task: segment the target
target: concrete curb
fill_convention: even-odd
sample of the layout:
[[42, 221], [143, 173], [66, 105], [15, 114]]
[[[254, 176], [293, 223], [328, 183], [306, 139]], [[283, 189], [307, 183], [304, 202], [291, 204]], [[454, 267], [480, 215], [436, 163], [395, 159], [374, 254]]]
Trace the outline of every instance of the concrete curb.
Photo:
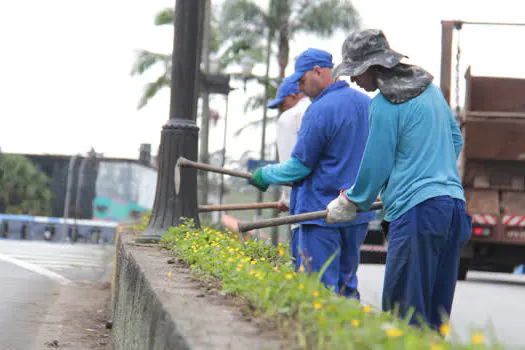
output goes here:
[[133, 236], [121, 230], [117, 247], [117, 264], [114, 291], [113, 314], [113, 345], [115, 350], [172, 349], [276, 349], [280, 347], [273, 334], [263, 335], [255, 325], [241, 319], [236, 309], [218, 301], [219, 296], [209, 296], [202, 293], [197, 282], [190, 279], [188, 273], [180, 266], [166, 264], [169, 257], [168, 252], [159, 249], [157, 245], [137, 245], [133, 243]]

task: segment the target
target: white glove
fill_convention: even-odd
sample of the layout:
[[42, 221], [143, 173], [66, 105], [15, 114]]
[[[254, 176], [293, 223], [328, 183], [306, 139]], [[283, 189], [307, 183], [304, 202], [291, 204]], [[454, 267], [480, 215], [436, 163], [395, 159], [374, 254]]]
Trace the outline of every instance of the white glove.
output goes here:
[[357, 211], [357, 206], [347, 199], [345, 195], [341, 193], [337, 198], [333, 200], [328, 204], [326, 208], [328, 212], [326, 219], [326, 223], [345, 222], [355, 220]]

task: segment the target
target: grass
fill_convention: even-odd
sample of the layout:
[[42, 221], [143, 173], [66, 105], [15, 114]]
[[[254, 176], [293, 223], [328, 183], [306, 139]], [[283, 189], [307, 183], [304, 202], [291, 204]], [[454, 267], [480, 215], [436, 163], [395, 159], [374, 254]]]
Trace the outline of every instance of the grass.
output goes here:
[[[201, 278], [219, 284], [222, 291], [244, 298], [255, 315], [271, 322], [281, 331], [280, 335], [287, 338], [301, 349], [496, 349], [503, 348], [497, 344], [489, 344], [487, 337], [481, 331], [473, 331], [469, 345], [446, 341], [439, 334], [428, 329], [420, 329], [409, 326], [407, 321], [398, 319], [389, 314], [373, 310], [369, 305], [362, 305], [355, 300], [339, 296], [323, 286], [319, 279], [320, 273], [296, 273], [290, 263], [287, 246], [282, 244], [275, 247], [264, 241], [248, 241], [245, 248], [237, 239], [236, 234], [207, 228], [198, 229], [190, 221], [185, 224], [170, 228], [161, 241], [162, 246], [173, 251], [176, 256], [186, 261]], [[446, 336], [450, 331], [447, 324], [440, 328], [441, 335]]]

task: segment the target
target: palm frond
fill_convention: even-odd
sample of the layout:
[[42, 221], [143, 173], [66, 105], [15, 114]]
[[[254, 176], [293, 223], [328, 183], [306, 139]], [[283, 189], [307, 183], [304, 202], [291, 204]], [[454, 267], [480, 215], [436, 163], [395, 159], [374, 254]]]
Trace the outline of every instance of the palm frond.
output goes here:
[[246, 0], [226, 0], [223, 4], [218, 27], [218, 30], [221, 41], [225, 41], [231, 38], [257, 37], [262, 39], [268, 24], [268, 18], [266, 14], [254, 1]]
[[[237, 130], [235, 131], [234, 135], [235, 137], [239, 136], [242, 132], [249, 128], [256, 127], [260, 128], [262, 125], [262, 119], [254, 121], [252, 121], [246, 124]], [[268, 124], [272, 124], [277, 121], [278, 117], [274, 117], [267, 117], [266, 122], [267, 120], [267, 127], [268, 125]]]
[[139, 102], [138, 108], [139, 110], [146, 106], [150, 99], [154, 97], [161, 89], [166, 87], [170, 87], [170, 79], [168, 74], [162, 75], [154, 81], [149, 83], [145, 87], [144, 92]]
[[169, 25], [173, 25], [174, 23], [174, 9], [172, 8], [166, 8], [156, 14], [154, 22], [156, 26]]
[[337, 29], [349, 30], [354, 29], [358, 29], [360, 25], [360, 18], [357, 11], [350, 0], [319, 0], [313, 2], [309, 1], [307, 5], [298, 10], [292, 17], [290, 27], [290, 33], [303, 32], [314, 33], [323, 37], [331, 36]]
[[158, 63], [163, 63], [167, 69], [170, 65], [171, 61], [171, 55], [167, 54], [156, 53], [149, 51], [145, 50], [141, 50], [136, 53], [136, 59], [134, 63], [131, 71], [131, 75], [142, 75], [146, 71], [153, 66]]

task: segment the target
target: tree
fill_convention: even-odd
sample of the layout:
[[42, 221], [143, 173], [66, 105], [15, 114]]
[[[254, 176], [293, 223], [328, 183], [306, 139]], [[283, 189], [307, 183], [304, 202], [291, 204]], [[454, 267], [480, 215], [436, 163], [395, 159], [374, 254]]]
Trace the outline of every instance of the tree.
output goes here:
[[[357, 11], [349, 0], [270, 0], [267, 11], [258, 5], [256, 1], [248, 0], [226, 0], [220, 17], [219, 32], [222, 36], [221, 40], [237, 41], [246, 38], [245, 44], [259, 45], [265, 40], [269, 40], [270, 44], [277, 46], [277, 58], [279, 66], [279, 75], [277, 79], [266, 78], [267, 83], [274, 81], [278, 84], [285, 75], [285, 71], [289, 62], [289, 42], [296, 35], [300, 33], [309, 33], [324, 37], [332, 36], [336, 30], [349, 30], [359, 28], [360, 20]], [[247, 103], [248, 108], [254, 109], [266, 105], [267, 97], [261, 95], [251, 98]], [[257, 123], [266, 124], [264, 118]], [[245, 47], [246, 51], [250, 51], [250, 47]]]
[[[271, 32], [271, 42], [277, 46], [277, 55], [279, 66], [279, 78], [283, 79], [289, 60], [289, 42], [298, 33], [309, 33], [324, 37], [332, 36], [335, 31], [340, 29], [345, 30], [358, 29], [360, 20], [357, 11], [349, 0], [270, 0], [268, 10], [264, 9], [253, 0], [226, 0], [223, 5], [219, 25], [220, 39], [238, 42], [242, 37], [247, 45], [258, 45], [267, 38], [266, 34]], [[249, 46], [245, 50], [250, 50]]]
[[48, 187], [49, 179], [45, 174], [35, 168], [31, 161], [20, 155], [4, 154], [0, 154], [0, 212], [7, 213], [26, 213], [36, 215], [49, 215], [51, 206], [52, 193]]

